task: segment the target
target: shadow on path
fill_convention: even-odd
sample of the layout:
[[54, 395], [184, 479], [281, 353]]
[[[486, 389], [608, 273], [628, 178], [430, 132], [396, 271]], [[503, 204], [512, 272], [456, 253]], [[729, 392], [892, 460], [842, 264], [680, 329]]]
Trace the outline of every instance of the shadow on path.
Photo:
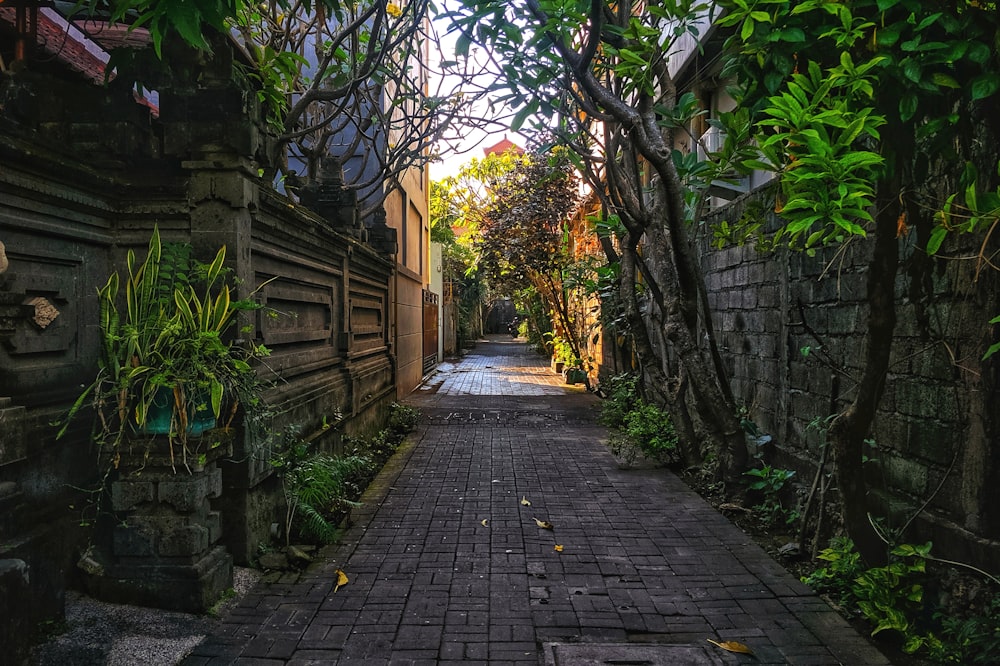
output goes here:
[[[369, 489], [346, 537], [305, 573], [257, 587], [183, 663], [190, 666], [213, 664], [620, 664], [739, 664], [880, 665], [889, 663], [835, 612], [673, 475], [663, 470], [620, 470], [604, 444], [607, 432], [595, 423], [600, 400], [578, 388], [565, 387], [543, 359], [515, 341], [492, 338], [455, 363], [447, 364], [406, 402], [421, 409], [423, 421]], [[739, 641], [753, 649], [755, 657], [726, 652], [707, 641]], [[351, 582], [335, 590], [336, 569], [345, 571]]]

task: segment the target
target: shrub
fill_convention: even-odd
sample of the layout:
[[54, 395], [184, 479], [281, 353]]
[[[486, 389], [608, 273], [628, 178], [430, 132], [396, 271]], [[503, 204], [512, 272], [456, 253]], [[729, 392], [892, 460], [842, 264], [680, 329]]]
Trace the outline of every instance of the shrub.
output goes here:
[[671, 418], [663, 409], [642, 399], [638, 389], [638, 377], [631, 374], [621, 374], [610, 378], [608, 396], [604, 402], [599, 419], [602, 424], [618, 429], [609, 442], [612, 452], [630, 465], [639, 453], [660, 462], [670, 462], [676, 457], [677, 437]]
[[942, 626], [942, 645], [936, 649], [930, 649], [931, 656], [937, 660], [946, 663], [981, 665], [996, 664], [997, 656], [1000, 652], [1000, 595], [995, 595], [981, 612], [969, 614], [963, 617], [936, 615]]
[[625, 419], [624, 434], [632, 442], [648, 457], [663, 462], [671, 460], [676, 452], [677, 446], [677, 437], [671, 419], [665, 411], [654, 405], [646, 403], [640, 403], [636, 408], [626, 414]]
[[755, 478], [749, 485], [750, 490], [760, 491], [763, 495], [762, 501], [754, 507], [758, 514], [770, 525], [777, 525], [781, 523], [790, 524], [799, 518], [798, 510], [785, 508], [781, 500], [781, 493], [787, 483], [794, 475], [795, 471], [776, 468], [766, 464], [759, 468], [751, 469], [743, 474]]
[[390, 407], [390, 413], [388, 425], [389, 430], [398, 435], [404, 435], [415, 429], [419, 421], [419, 411], [414, 408], [395, 402]]
[[890, 560], [886, 566], [865, 568], [850, 539], [840, 537], [832, 540], [830, 546], [818, 556], [829, 564], [801, 580], [819, 592], [828, 594], [844, 607], [865, 617], [873, 626], [872, 636], [888, 630], [899, 634], [903, 641], [902, 649], [908, 653], [922, 652], [938, 663], [972, 664], [977, 665], [995, 664], [1000, 645], [1000, 597], [995, 594], [977, 612], [972, 610], [960, 617], [934, 610], [935, 600], [926, 595], [925, 584], [934, 578], [927, 572], [927, 563], [933, 561], [930, 542], [922, 545], [901, 544], [890, 550]]
[[603, 401], [599, 422], [609, 427], [620, 428], [625, 425], [626, 415], [641, 402], [637, 386], [638, 376], [631, 374], [621, 374], [611, 377], [608, 383], [608, 397]]

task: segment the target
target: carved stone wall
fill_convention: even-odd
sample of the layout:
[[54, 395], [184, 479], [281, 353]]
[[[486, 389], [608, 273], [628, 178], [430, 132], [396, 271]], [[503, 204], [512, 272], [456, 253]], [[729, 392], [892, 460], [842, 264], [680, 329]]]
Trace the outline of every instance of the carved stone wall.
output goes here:
[[[0, 590], [2, 599], [32, 598], [38, 616], [27, 618], [26, 625], [61, 615], [65, 585], [79, 557], [80, 513], [81, 497], [66, 497], [67, 489], [92, 484], [97, 469], [86, 415], [80, 415], [60, 441], [55, 425], [94, 375], [99, 341], [97, 291], [113, 270], [122, 269], [129, 248], [141, 255], [155, 224], [166, 241], [189, 242], [200, 259], [210, 259], [222, 244], [227, 246], [227, 261], [240, 279], [242, 296], [266, 281], [259, 296], [276, 318], [257, 313], [249, 334], [273, 351], [258, 372], [274, 386], [267, 398], [279, 413], [271, 426], [276, 432], [293, 425], [301, 436], [335, 452], [343, 435], [370, 428], [382, 418], [380, 408], [395, 399], [395, 370], [390, 343], [392, 260], [260, 184], [253, 161], [260, 148], [255, 121], [254, 96], [233, 86], [225, 58], [197, 69], [199, 85], [161, 91], [159, 120], [120, 90], [98, 88], [86, 81], [24, 70], [0, 74], [0, 558], [0, 585], [29, 587]], [[246, 563], [269, 536], [281, 494], [265, 449], [244, 433], [235, 439], [233, 456], [220, 461], [222, 496], [212, 493], [196, 514], [211, 518], [206, 534], [221, 527], [221, 540], [237, 563]]]

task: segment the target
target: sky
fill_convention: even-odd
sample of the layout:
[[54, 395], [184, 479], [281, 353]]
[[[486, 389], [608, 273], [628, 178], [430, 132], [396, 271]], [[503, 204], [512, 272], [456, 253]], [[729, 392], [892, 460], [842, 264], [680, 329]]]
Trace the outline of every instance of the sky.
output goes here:
[[[508, 127], [496, 126], [488, 131], [473, 127], [462, 128], [461, 139], [456, 145], [457, 152], [446, 151], [442, 160], [430, 165], [430, 180], [440, 180], [445, 177], [457, 174], [459, 170], [473, 158], [482, 158], [484, 154], [483, 149], [499, 143], [505, 137], [522, 147], [527, 144], [526, 139], [518, 133], [510, 131]], [[444, 19], [435, 18], [435, 28], [441, 36], [443, 56], [431, 53], [432, 70], [437, 58], [442, 57], [447, 60], [455, 59], [454, 52], [454, 35], [447, 35], [448, 23]], [[456, 79], [446, 80], [441, 82], [445, 89], [453, 88], [460, 82]], [[487, 85], [493, 78], [486, 76], [477, 78], [481, 85]], [[442, 12], [449, 10], [449, 0], [445, 0], [440, 4]], [[430, 86], [432, 93], [437, 89], [438, 81], [432, 80]]]

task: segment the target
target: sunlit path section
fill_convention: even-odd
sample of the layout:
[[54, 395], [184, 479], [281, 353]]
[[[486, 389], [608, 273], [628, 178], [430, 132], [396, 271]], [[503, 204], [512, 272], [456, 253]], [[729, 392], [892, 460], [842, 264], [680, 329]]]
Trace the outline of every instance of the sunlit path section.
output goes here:
[[473, 349], [457, 363], [445, 363], [440, 365], [437, 372], [421, 387], [421, 391], [455, 396], [464, 395], [487, 396], [495, 395], [523, 397], [565, 395], [581, 391], [582, 387], [571, 387], [565, 385], [562, 375], [555, 373], [550, 369], [547, 358], [530, 350], [523, 342], [509, 338], [501, 339], [493, 337], [489, 343], [512, 347], [514, 353], [502, 356]]

